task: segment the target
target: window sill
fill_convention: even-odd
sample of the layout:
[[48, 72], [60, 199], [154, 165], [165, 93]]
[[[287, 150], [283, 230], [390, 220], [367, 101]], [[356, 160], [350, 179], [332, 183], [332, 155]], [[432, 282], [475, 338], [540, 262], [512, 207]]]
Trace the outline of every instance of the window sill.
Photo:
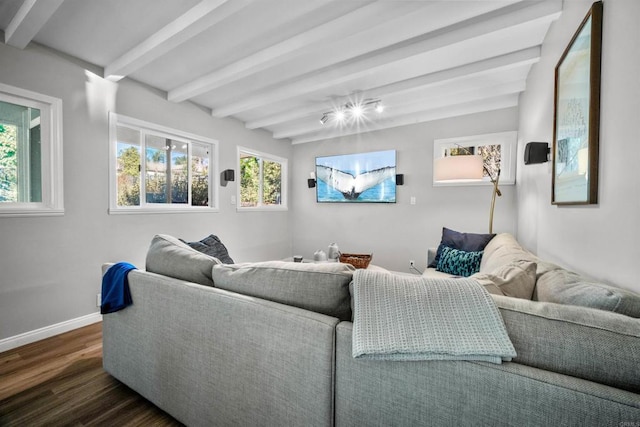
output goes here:
[[108, 212], [111, 215], [150, 214], [174, 214], [178, 213], [182, 214], [189, 213], [215, 213], [219, 212], [219, 208], [205, 207], [191, 207], [187, 208], [183, 207], [171, 208], [137, 208], [134, 207], [130, 208], [110, 208]]
[[4, 207], [0, 209], [0, 217], [30, 217], [53, 216], [64, 216], [64, 209], [58, 209], [36, 208], [6, 208]]
[[288, 207], [284, 206], [259, 206], [255, 207], [238, 207], [236, 208], [237, 212], [271, 212], [288, 211]]

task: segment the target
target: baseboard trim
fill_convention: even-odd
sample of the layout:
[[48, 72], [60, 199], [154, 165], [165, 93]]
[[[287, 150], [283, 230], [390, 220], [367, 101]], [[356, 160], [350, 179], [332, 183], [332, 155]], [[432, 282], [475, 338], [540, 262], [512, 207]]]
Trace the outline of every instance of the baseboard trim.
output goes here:
[[97, 312], [48, 326], [0, 340], [0, 353], [6, 351], [34, 342], [54, 336], [98, 322], [102, 321], [102, 315], [98, 312]]

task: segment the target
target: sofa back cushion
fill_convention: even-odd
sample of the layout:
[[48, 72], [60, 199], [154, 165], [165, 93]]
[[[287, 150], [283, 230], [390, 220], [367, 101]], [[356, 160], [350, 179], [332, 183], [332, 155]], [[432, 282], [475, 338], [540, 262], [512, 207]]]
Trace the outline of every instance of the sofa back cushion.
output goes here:
[[212, 270], [212, 276], [215, 287], [290, 305], [336, 317], [342, 320], [351, 320], [351, 305], [349, 287], [355, 268], [349, 264], [337, 263], [298, 263], [279, 261], [267, 261], [269, 262], [215, 265]]
[[640, 392], [640, 376], [637, 365], [640, 358], [640, 320], [604, 311], [566, 305], [531, 301], [494, 295], [493, 297], [501, 312], [509, 336], [517, 352], [514, 362], [593, 381], [634, 392]]
[[518, 261], [525, 261], [538, 262], [538, 259], [534, 255], [522, 248], [515, 238], [510, 233], [499, 233], [485, 246], [480, 268], [480, 272], [490, 272], [495, 270], [502, 266]]
[[213, 266], [221, 262], [215, 258], [200, 252], [190, 247], [177, 238], [168, 235], [158, 234], [153, 238], [146, 257], [146, 270], [152, 272], [182, 280], [209, 286], [213, 286], [213, 281], [211, 273]]
[[560, 269], [545, 273], [538, 279], [536, 293], [538, 301], [543, 301], [587, 307], [610, 311], [633, 317], [640, 318], [640, 295], [623, 289], [592, 281], [570, 271]]
[[537, 263], [530, 261], [515, 261], [496, 268], [489, 272], [479, 272], [470, 277], [479, 281], [490, 293], [531, 300], [536, 283], [536, 275]]

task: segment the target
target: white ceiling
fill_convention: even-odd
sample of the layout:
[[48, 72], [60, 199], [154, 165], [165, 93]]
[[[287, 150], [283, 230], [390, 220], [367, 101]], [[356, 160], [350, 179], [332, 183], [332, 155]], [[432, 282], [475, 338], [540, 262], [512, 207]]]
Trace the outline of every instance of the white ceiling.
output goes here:
[[[31, 40], [104, 68], [104, 77], [116, 81], [125, 76], [165, 91], [170, 102], [189, 100], [210, 109], [213, 117], [236, 117], [249, 129], [267, 129], [276, 138], [288, 138], [295, 144], [361, 132], [516, 106], [532, 64], [539, 60], [540, 46], [550, 25], [561, 14], [562, 0], [446, 0], [442, 1], [286, 0], [0, 0], [0, 24], [6, 43], [23, 49]], [[385, 109], [381, 115], [369, 110], [366, 119], [353, 123], [320, 123], [321, 115], [334, 107], [366, 99], [381, 99]]]

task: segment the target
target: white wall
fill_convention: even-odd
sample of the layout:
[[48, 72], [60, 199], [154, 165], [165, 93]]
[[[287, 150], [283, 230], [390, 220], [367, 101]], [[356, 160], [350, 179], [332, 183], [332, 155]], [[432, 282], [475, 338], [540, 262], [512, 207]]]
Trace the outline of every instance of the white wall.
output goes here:
[[[527, 248], [576, 271], [630, 289], [640, 291], [640, 282], [637, 275], [637, 263], [640, 258], [640, 221], [640, 194], [638, 161], [640, 157], [640, 25], [640, 2], [636, 0], [604, 0], [602, 64], [599, 183], [599, 203], [595, 206], [551, 206], [551, 163], [521, 167], [518, 174], [518, 238]], [[563, 13], [559, 20], [553, 23], [543, 45], [542, 58], [529, 75], [526, 91], [520, 99], [519, 154], [527, 141], [552, 141], [553, 119], [554, 67], [592, 4], [591, 0], [565, 0]]]
[[246, 130], [239, 121], [214, 119], [209, 113], [190, 103], [174, 104], [166, 101], [165, 94], [126, 79], [115, 85], [100, 78], [101, 70], [62, 56], [53, 51], [31, 44], [24, 51], [0, 44], [0, 82], [63, 99], [64, 189], [65, 215], [60, 217], [0, 218], [0, 340], [96, 312], [96, 295], [100, 288], [102, 262], [128, 261], [143, 269], [146, 251], [153, 235], [157, 233], [167, 233], [190, 240], [198, 240], [212, 233], [220, 237], [236, 261], [261, 260], [285, 257], [291, 253], [290, 212], [264, 213], [237, 213], [230, 202], [237, 182], [220, 188], [220, 213], [119, 215], [108, 215], [108, 110], [165, 126], [219, 140], [220, 170], [236, 167], [236, 146], [241, 145], [290, 159], [292, 150], [290, 143], [274, 141], [267, 133]]
[[[461, 231], [487, 233], [492, 187], [432, 187], [433, 143], [435, 139], [517, 130], [517, 109], [508, 109], [401, 127], [319, 142], [295, 145], [293, 153], [292, 188], [294, 252], [310, 258], [317, 249], [327, 250], [329, 243], [337, 242], [342, 252], [361, 253], [373, 253], [373, 263], [397, 271], [408, 271], [409, 259], [415, 260], [418, 267], [424, 269], [427, 248], [438, 246], [443, 226]], [[383, 150], [397, 149], [397, 173], [404, 174], [405, 184], [397, 187], [397, 204], [344, 204], [316, 203], [315, 190], [307, 188], [307, 178], [314, 169], [315, 157]], [[515, 186], [501, 186], [503, 196], [497, 200], [493, 232], [516, 232]], [[410, 196], [416, 196], [417, 205], [410, 205]]]

